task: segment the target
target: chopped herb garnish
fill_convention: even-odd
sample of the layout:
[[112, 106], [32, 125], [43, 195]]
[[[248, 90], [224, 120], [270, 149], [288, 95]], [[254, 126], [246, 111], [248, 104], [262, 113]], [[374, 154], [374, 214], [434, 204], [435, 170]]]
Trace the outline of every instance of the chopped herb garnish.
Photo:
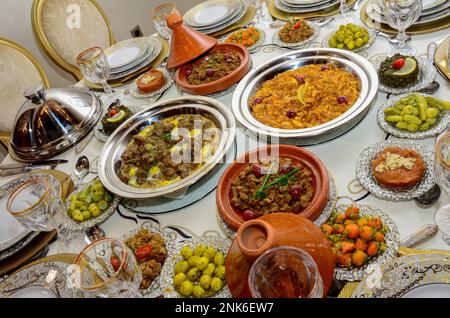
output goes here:
[[257, 191], [255, 195], [256, 200], [257, 199], [264, 199], [266, 196], [265, 190], [266, 190], [279, 183], [282, 185], [280, 186], [286, 186], [288, 183], [290, 178], [294, 175], [299, 171], [299, 168], [297, 168], [278, 178], [274, 181], [268, 184], [267, 183], [268, 180], [270, 176], [270, 173], [267, 174], [262, 186]]

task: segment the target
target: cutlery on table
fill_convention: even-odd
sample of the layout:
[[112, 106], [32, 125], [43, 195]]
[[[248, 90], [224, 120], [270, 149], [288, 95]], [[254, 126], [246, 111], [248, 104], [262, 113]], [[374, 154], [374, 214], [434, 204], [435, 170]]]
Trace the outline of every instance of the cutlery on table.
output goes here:
[[52, 170], [56, 168], [59, 164], [63, 164], [68, 162], [68, 160], [61, 159], [59, 160], [51, 160], [41, 161], [33, 163], [20, 163], [0, 164], [0, 176], [4, 177], [5, 176], [10, 176], [23, 173], [29, 172], [35, 170]]
[[75, 185], [75, 189], [76, 188], [80, 185], [82, 180], [86, 177], [89, 172], [89, 165], [90, 167], [89, 159], [85, 156], [84, 155], [79, 157], [75, 165], [75, 176], [77, 176], [77, 181]]
[[442, 238], [445, 243], [450, 246], [450, 235], [443, 235]]
[[419, 228], [406, 237], [400, 242], [400, 246], [403, 246], [409, 248], [413, 248], [427, 241], [437, 234], [438, 230], [438, 226], [434, 224], [428, 224]]

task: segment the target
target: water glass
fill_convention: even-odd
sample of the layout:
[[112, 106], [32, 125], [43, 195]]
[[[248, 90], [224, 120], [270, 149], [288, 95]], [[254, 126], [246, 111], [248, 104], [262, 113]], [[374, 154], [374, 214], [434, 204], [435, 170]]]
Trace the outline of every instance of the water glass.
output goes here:
[[293, 247], [281, 247], [271, 248], [259, 257], [253, 264], [249, 273], [248, 282], [251, 294], [253, 298], [323, 298], [323, 282], [318, 269], [317, 265], [314, 260], [308, 253], [301, 249]]
[[[435, 168], [434, 166], [436, 181], [437, 183], [444, 192], [448, 195], [450, 195], [450, 130], [449, 132], [450, 127], [448, 127], [446, 131], [439, 136], [436, 141], [435, 148]], [[450, 236], [450, 204], [439, 207], [435, 213], [435, 222], [444, 233]]]
[[137, 298], [142, 297], [139, 289], [142, 279], [142, 273], [139, 265], [132, 251], [120, 240], [111, 238], [103, 238], [92, 243], [83, 250], [76, 259], [75, 266], [75, 287], [90, 297], [109, 298]]
[[418, 20], [422, 11], [422, 0], [383, 0], [384, 8], [384, 15], [389, 26], [399, 31], [396, 38], [398, 41], [398, 45], [393, 48], [392, 52], [407, 55], [412, 55], [416, 54], [416, 49], [410, 45], [406, 45], [407, 36], [405, 30]]
[[112, 92], [111, 86], [107, 83], [110, 76], [110, 66], [107, 58], [102, 49], [98, 47], [94, 47], [86, 50], [80, 53], [76, 58], [76, 62], [79, 68], [85, 79], [93, 83], [102, 85], [104, 90], [106, 94], [111, 94]]
[[151, 14], [151, 18], [153, 22], [153, 24], [159, 36], [167, 40], [171, 39], [171, 31], [166, 22], [166, 17], [171, 13], [176, 10], [176, 5], [173, 3], [165, 3], [161, 5], [152, 10]]

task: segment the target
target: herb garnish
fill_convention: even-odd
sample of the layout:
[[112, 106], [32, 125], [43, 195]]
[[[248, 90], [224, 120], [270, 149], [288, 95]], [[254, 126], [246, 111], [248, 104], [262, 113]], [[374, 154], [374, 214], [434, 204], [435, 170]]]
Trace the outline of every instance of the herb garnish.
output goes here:
[[265, 190], [266, 190], [279, 183], [283, 186], [287, 185], [289, 181], [290, 176], [291, 177], [299, 171], [299, 168], [297, 168], [278, 178], [274, 181], [268, 184], [267, 183], [268, 180], [270, 176], [270, 172], [269, 175], [268, 173], [263, 183], [262, 187], [259, 188], [256, 193], [255, 196], [256, 199], [264, 199], [266, 196]]

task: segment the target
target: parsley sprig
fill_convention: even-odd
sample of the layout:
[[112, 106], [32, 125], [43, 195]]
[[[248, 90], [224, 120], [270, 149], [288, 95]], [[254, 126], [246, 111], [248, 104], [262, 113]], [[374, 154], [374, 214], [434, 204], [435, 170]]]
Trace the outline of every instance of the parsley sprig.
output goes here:
[[256, 191], [255, 198], [260, 200], [265, 198], [267, 194], [264, 191], [268, 189], [275, 185], [279, 184], [282, 186], [284, 186], [288, 184], [290, 178], [296, 174], [299, 170], [299, 168], [297, 168], [271, 182], [268, 185], [267, 182], [270, 176], [270, 172], [267, 174], [265, 178], [262, 186]]

